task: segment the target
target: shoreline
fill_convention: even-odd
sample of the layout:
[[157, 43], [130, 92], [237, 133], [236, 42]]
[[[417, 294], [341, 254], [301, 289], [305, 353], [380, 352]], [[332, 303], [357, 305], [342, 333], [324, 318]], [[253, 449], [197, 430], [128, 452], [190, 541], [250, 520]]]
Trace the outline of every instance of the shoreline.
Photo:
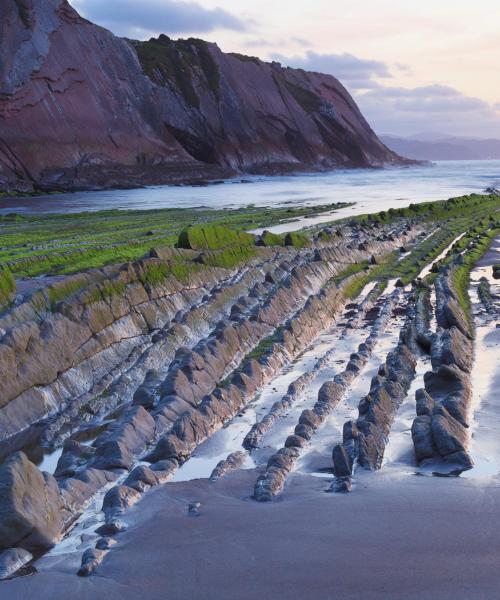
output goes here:
[[[36, 577], [24, 577], [1, 583], [0, 599], [21, 600], [35, 593], [40, 600], [54, 600], [70, 596], [76, 600], [104, 597], [111, 599], [134, 600], [141, 596], [154, 599], [246, 600], [257, 596], [269, 600], [285, 596], [290, 599], [324, 600], [332, 594], [345, 600], [452, 600], [485, 599], [495, 597], [498, 581], [496, 557], [500, 551], [500, 542], [495, 534], [500, 524], [500, 489], [494, 485], [482, 489], [470, 480], [376, 474], [363, 474], [354, 494], [346, 496], [325, 493], [326, 482], [314, 476], [292, 475], [282, 501], [262, 505], [251, 500], [250, 496], [257, 473], [253, 469], [232, 474], [214, 484], [204, 480], [174, 483], [155, 489], [127, 513], [125, 519], [130, 527], [102, 563], [99, 576], [89, 579], [75, 578], [79, 555], [45, 557]], [[201, 502], [200, 517], [188, 517], [188, 503]], [[481, 511], [470, 511], [480, 498]]]
[[233, 172], [212, 178], [192, 176], [180, 179], [170, 178], [161, 183], [142, 183], [123, 185], [96, 186], [54, 187], [48, 186], [42, 189], [28, 192], [22, 190], [0, 191], [0, 209], [2, 200], [37, 198], [53, 195], [68, 195], [77, 193], [96, 192], [130, 191], [144, 189], [188, 187], [193, 188], [207, 187], [228, 184], [244, 184], [255, 183], [263, 179], [276, 179], [284, 177], [293, 177], [335, 174], [339, 172], [372, 171], [405, 169], [413, 167], [432, 167], [436, 164], [432, 161], [411, 161], [407, 163], [367, 166], [358, 166], [320, 169], [315, 169], [308, 166], [303, 168], [294, 168], [278, 170], [268, 169], [252, 172]]

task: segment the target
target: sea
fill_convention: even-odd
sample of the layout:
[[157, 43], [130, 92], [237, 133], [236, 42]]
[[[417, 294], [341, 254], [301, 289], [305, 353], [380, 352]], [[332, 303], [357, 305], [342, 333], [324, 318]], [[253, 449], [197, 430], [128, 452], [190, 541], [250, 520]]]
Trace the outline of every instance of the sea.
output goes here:
[[[249, 205], [262, 206], [312, 206], [341, 202], [356, 203], [352, 206], [335, 212], [335, 218], [340, 218], [406, 206], [412, 203], [444, 199], [470, 193], [480, 193], [491, 187], [500, 188], [500, 160], [484, 161], [445, 161], [416, 166], [379, 169], [359, 169], [270, 177], [250, 176], [204, 186], [158, 186], [135, 189], [61, 193], [32, 197], [0, 198], [0, 214], [17, 213], [28, 216], [43, 213], [69, 213], [110, 209], [122, 209], [127, 210], [178, 207], [188, 208], [207, 207], [215, 209], [240, 207]], [[332, 219], [331, 215], [308, 220], [309, 224]], [[304, 227], [303, 223], [297, 223], [296, 227]]]

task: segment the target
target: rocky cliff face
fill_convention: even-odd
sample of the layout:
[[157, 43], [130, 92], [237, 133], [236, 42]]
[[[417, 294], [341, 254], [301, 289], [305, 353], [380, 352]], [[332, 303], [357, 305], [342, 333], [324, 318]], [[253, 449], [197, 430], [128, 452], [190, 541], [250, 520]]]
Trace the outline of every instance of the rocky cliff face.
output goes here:
[[254, 58], [224, 53], [215, 45], [194, 39], [173, 41], [163, 35], [146, 43], [122, 39], [80, 17], [66, 0], [4, 0], [0, 6], [0, 189], [66, 189], [140, 185], [224, 176], [244, 172], [281, 172], [289, 170], [376, 166], [403, 161], [378, 140], [345, 88], [332, 76], [286, 68]]

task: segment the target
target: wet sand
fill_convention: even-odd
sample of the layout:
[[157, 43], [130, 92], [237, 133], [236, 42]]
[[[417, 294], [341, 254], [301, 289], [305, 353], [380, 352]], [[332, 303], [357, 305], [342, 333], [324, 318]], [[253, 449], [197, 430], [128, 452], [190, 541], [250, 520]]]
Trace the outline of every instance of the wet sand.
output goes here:
[[[267, 504], [258, 504], [249, 498], [257, 475], [256, 471], [241, 471], [213, 484], [203, 480], [170, 484], [150, 493], [125, 516], [131, 529], [120, 536], [119, 544], [108, 554], [95, 577], [83, 580], [74, 575], [79, 559], [70, 557], [46, 559], [42, 572], [35, 577], [26, 577], [3, 583], [0, 587], [1, 600], [24, 600], [33, 596], [40, 600], [79, 599], [243, 600], [252, 599], [325, 600], [330, 598], [375, 600], [467, 600], [492, 599], [498, 596], [500, 547], [500, 487], [497, 478], [484, 488], [469, 480], [408, 476], [394, 479], [384, 473], [364, 473], [358, 480], [355, 492], [348, 496], [323, 493], [328, 483], [312, 476], [293, 475], [281, 500]], [[201, 502], [201, 517], [187, 517], [187, 504], [195, 499]]]

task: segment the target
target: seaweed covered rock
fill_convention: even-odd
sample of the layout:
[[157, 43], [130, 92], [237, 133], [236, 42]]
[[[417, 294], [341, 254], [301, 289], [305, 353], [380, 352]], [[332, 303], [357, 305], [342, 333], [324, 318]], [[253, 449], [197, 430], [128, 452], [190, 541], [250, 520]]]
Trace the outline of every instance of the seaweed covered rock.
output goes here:
[[281, 235], [265, 230], [262, 234], [257, 242], [258, 245], [267, 247], [274, 246], [284, 246], [284, 239]]
[[179, 235], [177, 244], [177, 248], [196, 250], [218, 250], [234, 246], [248, 246], [254, 244], [255, 239], [252, 235], [245, 232], [235, 231], [223, 225], [196, 225], [184, 229]]
[[291, 246], [297, 248], [303, 248], [307, 247], [311, 245], [309, 238], [305, 234], [298, 232], [288, 232], [285, 237], [285, 246]]
[[15, 295], [16, 289], [16, 283], [14, 277], [11, 272], [8, 268], [0, 268], [0, 311], [8, 306], [13, 300]]
[[46, 550], [52, 547], [58, 539], [63, 529], [63, 521], [62, 514], [64, 507], [63, 500], [56, 481], [52, 475], [40, 472], [36, 466], [28, 460], [24, 453], [18, 452], [6, 460], [0, 467], [0, 550], [17, 546], [30, 551]]

